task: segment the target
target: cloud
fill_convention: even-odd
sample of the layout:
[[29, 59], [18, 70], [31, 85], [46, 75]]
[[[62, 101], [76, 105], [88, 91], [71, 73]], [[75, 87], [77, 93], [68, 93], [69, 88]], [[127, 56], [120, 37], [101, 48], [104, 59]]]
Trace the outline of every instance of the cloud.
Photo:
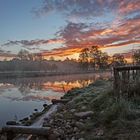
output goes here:
[[5, 51], [1, 49], [0, 50], [0, 58], [4, 58], [2, 59], [7, 58], [12, 58], [16, 56], [17, 55], [13, 54], [9, 51]]
[[8, 53], [3, 52], [1, 53], [0, 54], [0, 60], [8, 59], [9, 60], [13, 59], [13, 58], [17, 56], [14, 54], [9, 53], [7, 52]]
[[138, 12], [140, 9], [140, 0], [124, 0], [126, 1], [121, 1], [119, 6], [119, 10], [118, 10], [120, 14], [125, 14], [123, 15], [129, 14], [133, 14], [131, 13]]
[[84, 16], [88, 17], [86, 16], [96, 16], [94, 15], [98, 16], [102, 14], [105, 10], [103, 4], [101, 4], [102, 2], [105, 3], [103, 1], [99, 0], [100, 1], [96, 0], [44, 0], [43, 2], [43, 6], [37, 11], [36, 12], [37, 14], [42, 15], [47, 14], [52, 11], [58, 11], [64, 13], [66, 15], [71, 16], [75, 16], [79, 17], [80, 16], [84, 17]]
[[45, 40], [41, 39], [43, 40], [39, 39], [35, 39], [37, 40], [24, 40], [16, 41], [18, 40], [14, 41], [9, 41], [1, 46], [5, 46], [18, 45], [29, 46], [33, 46], [36, 45], [34, 46], [42, 45], [55, 44], [59, 43], [63, 43], [65, 41], [61, 39], [55, 39]]
[[90, 17], [101, 16], [108, 12], [114, 12], [118, 11], [119, 14], [129, 14], [137, 11], [140, 10], [140, 1], [138, 0], [43, 0], [42, 6], [35, 12], [39, 15], [44, 15], [49, 13], [52, 11], [58, 11], [70, 17], [82, 17], [86, 18]]
[[[118, 48], [126, 46], [126, 47], [133, 44], [140, 44], [140, 0], [43, 0], [42, 6], [35, 12], [40, 15], [44, 15], [49, 14], [49, 12], [55, 11], [65, 15], [65, 20], [67, 21], [64, 27], [61, 27], [59, 31], [56, 33], [56, 37], [51, 39], [45, 39], [23, 40], [9, 41], [1, 46], [3, 47], [15, 45], [23, 47], [33, 51], [37, 49], [45, 55], [54, 55], [62, 57], [65, 56], [70, 55], [73, 53], [79, 53], [82, 48], [89, 47], [93, 45], [98, 45], [102, 48]], [[78, 20], [82, 18], [84, 20]]]
[[76, 47], [70, 48], [64, 47], [62, 48], [54, 49], [50, 51], [45, 50], [47, 51], [44, 50], [42, 53], [43, 56], [53, 56], [62, 57], [72, 55], [75, 53], [80, 53], [82, 49], [83, 48], [74, 48]]
[[140, 44], [140, 29], [139, 27], [140, 23], [140, 19], [138, 15], [132, 18], [128, 18], [120, 20], [118, 25], [117, 26], [112, 24], [112, 26], [108, 27], [101, 27], [99, 28], [90, 24], [80, 23], [74, 23], [70, 22], [62, 29], [57, 33], [59, 37], [64, 39], [65, 41], [65, 48], [63, 48], [55, 49], [50, 52], [45, 53], [45, 54], [49, 55], [56, 55], [58, 56], [69, 55], [75, 52], [75, 53], [80, 52], [81, 49], [86, 47], [90, 47], [93, 45], [98, 45], [102, 48], [109, 48], [107, 47], [114, 48], [118, 48], [129, 45], [136, 44]]

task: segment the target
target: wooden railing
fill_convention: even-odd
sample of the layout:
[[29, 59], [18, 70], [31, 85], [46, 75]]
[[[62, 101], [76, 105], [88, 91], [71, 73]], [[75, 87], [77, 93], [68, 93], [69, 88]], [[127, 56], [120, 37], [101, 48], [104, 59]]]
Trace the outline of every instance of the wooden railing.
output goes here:
[[138, 85], [139, 87], [140, 85], [137, 84], [140, 84], [140, 65], [132, 65], [130, 66], [122, 66], [114, 67], [114, 93], [119, 96], [119, 95], [123, 95], [124, 93], [128, 94], [128, 97], [132, 92], [132, 90], [135, 94], [136, 90]]

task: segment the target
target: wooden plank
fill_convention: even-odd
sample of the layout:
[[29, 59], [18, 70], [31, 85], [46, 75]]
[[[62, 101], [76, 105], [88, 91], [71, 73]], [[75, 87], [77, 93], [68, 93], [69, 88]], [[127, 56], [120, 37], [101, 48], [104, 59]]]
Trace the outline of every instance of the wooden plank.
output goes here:
[[122, 66], [114, 67], [114, 70], [120, 71], [129, 70], [140, 70], [140, 65], [135, 65], [131, 66]]
[[114, 67], [114, 90], [115, 94], [117, 94], [124, 95], [122, 94], [127, 93], [127, 95], [128, 97], [130, 92], [131, 94], [131, 90], [136, 82], [138, 83], [140, 81], [138, 81], [140, 76], [139, 75], [140, 69], [140, 65], [133, 65], [129, 66], [122, 66]]
[[2, 128], [2, 132], [5, 133], [9, 134], [7, 133], [18, 134], [27, 134], [40, 135], [47, 136], [49, 133], [50, 128], [48, 127], [37, 127], [23, 126], [6, 126]]

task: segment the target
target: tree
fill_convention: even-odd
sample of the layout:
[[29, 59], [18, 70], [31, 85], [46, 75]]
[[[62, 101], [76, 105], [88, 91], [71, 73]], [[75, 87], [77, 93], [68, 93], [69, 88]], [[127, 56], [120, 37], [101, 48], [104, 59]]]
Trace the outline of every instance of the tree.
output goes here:
[[83, 49], [80, 54], [79, 56], [79, 60], [81, 65], [83, 69], [88, 69], [89, 67], [89, 65], [95, 69], [98, 68], [98, 69], [101, 68], [107, 68], [109, 59], [109, 57], [107, 53], [103, 52], [100, 50], [99, 51], [99, 46], [92, 46], [90, 49], [88, 48]]
[[49, 59], [50, 61], [54, 61], [55, 60], [53, 56], [52, 55]]
[[101, 53], [100, 62], [100, 68], [107, 68], [108, 67], [109, 57], [107, 53], [105, 52], [103, 53]]
[[119, 54], [114, 54], [112, 58], [112, 64], [115, 66], [119, 66], [127, 64], [126, 63], [126, 61], [123, 55]]
[[92, 46], [90, 51], [90, 55], [91, 59], [90, 58], [91, 62], [91, 63], [94, 69], [97, 67], [100, 68], [101, 62], [101, 60], [102, 52], [100, 51], [98, 46]]
[[81, 53], [79, 55], [80, 66], [81, 66], [83, 70], [88, 70], [89, 64], [89, 49], [87, 48], [83, 48], [85, 49], [82, 49]]
[[133, 55], [133, 60], [135, 64], [140, 64], [140, 49], [136, 51], [135, 51]]
[[18, 55], [17, 55], [20, 60], [29, 60], [29, 52], [27, 50], [23, 50], [23, 49], [19, 51]]
[[34, 54], [30, 54], [29, 53], [28, 58], [30, 61], [34, 61]]
[[40, 63], [43, 59], [43, 57], [41, 53], [37, 53], [33, 55], [35, 56], [34, 57], [35, 61], [40, 61]]

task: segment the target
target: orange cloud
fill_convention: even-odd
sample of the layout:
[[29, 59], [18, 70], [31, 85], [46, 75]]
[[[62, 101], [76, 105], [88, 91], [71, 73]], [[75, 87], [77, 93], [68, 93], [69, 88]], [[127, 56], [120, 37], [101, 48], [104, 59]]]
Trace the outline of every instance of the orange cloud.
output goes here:
[[47, 41], [47, 44], [55, 44], [60, 43], [64, 43], [66, 42], [62, 39], [58, 39], [54, 40], [55, 39], [51, 39]]
[[[10, 45], [24, 45], [28, 49], [33, 47], [31, 46], [37, 46], [39, 51], [40, 51], [45, 58], [49, 58], [50, 56], [54, 56], [57, 58], [61, 57], [62, 58], [69, 56], [74, 56], [78, 54], [83, 48], [88, 47], [95, 45], [101, 46], [100, 49], [104, 50], [104, 48], [111, 48], [109, 49], [117, 48], [119, 49], [123, 47], [130, 48], [127, 46], [134, 44], [140, 44], [140, 1], [138, 0], [100, 0], [92, 0], [80, 1], [70, 0], [72, 1], [65, 0], [62, 2], [57, 3], [56, 1], [49, 0], [45, 0], [43, 9], [41, 10], [46, 13], [55, 8], [56, 11], [60, 11], [61, 6], [61, 12], [66, 12], [70, 12], [69, 16], [79, 17], [83, 17], [87, 15], [86, 17], [92, 16], [94, 22], [90, 24], [86, 20], [82, 20], [85, 22], [72, 22], [68, 21], [65, 27], [61, 28], [57, 34], [58, 38], [50, 39], [39, 39], [31, 40], [11, 41], [7, 42], [9, 43], [4, 44], [5, 46]], [[109, 19], [109, 14], [110, 10], [113, 17], [113, 19]], [[52, 51], [46, 47], [51, 46]], [[101, 18], [97, 22], [96, 19], [97, 17]], [[60, 46], [54, 47], [52, 46], [57, 44]], [[77, 6], [75, 10], [71, 8]], [[50, 4], [53, 7], [50, 10]], [[109, 20], [109, 21], [105, 22], [102, 20]], [[42, 45], [44, 48], [38, 48]], [[104, 19], [106, 15], [104, 14], [108, 14], [107, 15], [106, 19]], [[53, 48], [58, 48], [54, 50]], [[71, 9], [70, 11], [67, 9]], [[103, 11], [100, 10], [103, 9]]]
[[55, 58], [59, 58], [63, 59], [61, 58], [66, 57], [72, 55], [76, 53], [80, 53], [82, 49], [83, 48], [69, 48], [71, 49], [65, 48], [61, 48], [59, 49], [55, 49], [51, 51], [47, 51], [42, 53], [42, 57], [43, 55], [45, 59], [47, 59], [51, 56], [54, 56]]

